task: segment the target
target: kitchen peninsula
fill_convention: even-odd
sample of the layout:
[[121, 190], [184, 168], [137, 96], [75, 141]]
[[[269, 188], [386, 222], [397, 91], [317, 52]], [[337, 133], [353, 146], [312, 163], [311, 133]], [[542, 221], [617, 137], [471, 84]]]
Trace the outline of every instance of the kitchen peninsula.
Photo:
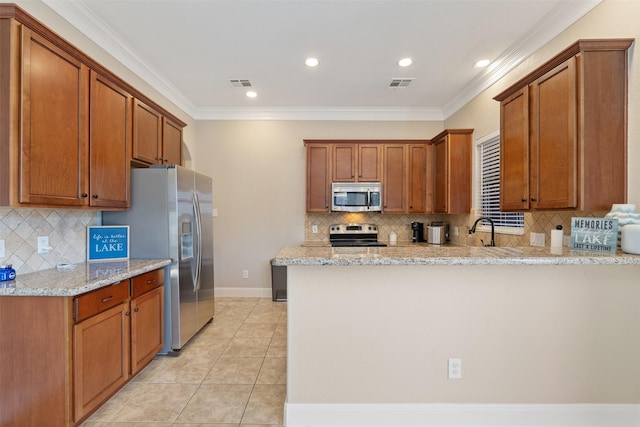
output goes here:
[[[607, 255], [564, 249], [557, 255], [548, 248], [391, 246], [380, 248], [291, 247], [280, 250], [273, 264], [287, 266], [288, 284], [288, 343], [286, 420], [288, 426], [377, 425], [544, 425], [619, 426], [640, 424], [640, 257], [626, 254]], [[448, 359], [461, 359], [461, 379], [448, 379]]]

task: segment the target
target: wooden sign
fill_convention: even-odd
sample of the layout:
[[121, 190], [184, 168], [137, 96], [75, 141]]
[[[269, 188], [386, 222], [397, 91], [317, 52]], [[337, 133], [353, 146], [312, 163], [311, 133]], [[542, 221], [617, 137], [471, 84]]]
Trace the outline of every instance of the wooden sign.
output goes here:
[[87, 261], [122, 260], [129, 259], [129, 225], [125, 226], [91, 226], [87, 227]]
[[570, 249], [598, 252], [607, 252], [615, 254], [617, 250], [618, 236], [618, 220], [607, 218], [593, 218], [571, 217], [571, 240]]

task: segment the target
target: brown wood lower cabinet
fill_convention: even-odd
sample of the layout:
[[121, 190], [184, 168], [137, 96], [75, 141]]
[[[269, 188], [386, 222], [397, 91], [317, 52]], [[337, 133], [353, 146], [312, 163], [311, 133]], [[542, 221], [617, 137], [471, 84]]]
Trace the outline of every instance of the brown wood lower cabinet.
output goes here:
[[132, 375], [136, 374], [153, 359], [153, 358], [162, 348], [164, 344], [164, 298], [163, 287], [158, 287], [136, 298], [131, 301], [131, 371]]
[[75, 419], [80, 420], [98, 407], [110, 396], [128, 381], [130, 377], [130, 337], [129, 298], [118, 305], [79, 323], [74, 326], [74, 369]]
[[0, 427], [41, 426], [60, 427], [77, 426], [144, 367], [162, 349], [164, 341], [164, 269], [159, 269], [77, 296], [0, 296], [0, 324], [4, 328], [0, 338]]

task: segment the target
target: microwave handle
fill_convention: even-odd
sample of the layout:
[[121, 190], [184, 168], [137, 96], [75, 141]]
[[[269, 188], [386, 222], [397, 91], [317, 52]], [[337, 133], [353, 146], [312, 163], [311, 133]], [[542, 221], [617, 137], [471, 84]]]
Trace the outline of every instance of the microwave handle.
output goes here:
[[367, 192], [367, 208], [370, 209], [371, 207], [371, 190], [368, 189]]

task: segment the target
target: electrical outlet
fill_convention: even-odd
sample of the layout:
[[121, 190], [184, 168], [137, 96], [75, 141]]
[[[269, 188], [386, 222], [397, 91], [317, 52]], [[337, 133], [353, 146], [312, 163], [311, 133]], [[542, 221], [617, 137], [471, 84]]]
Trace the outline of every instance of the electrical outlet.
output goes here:
[[448, 361], [448, 378], [451, 379], [460, 379], [462, 378], [461, 367], [461, 359], [459, 358], [449, 358]]
[[313, 226], [312, 224], [312, 233], [317, 234], [318, 232], [318, 226], [314, 224]]
[[5, 242], [4, 240], [0, 240], [0, 258], [4, 258], [6, 256], [5, 251]]
[[51, 248], [49, 247], [49, 243], [48, 236], [38, 236], [37, 239], [37, 253], [39, 254], [43, 254], [48, 253]]
[[453, 232], [454, 236], [458, 236], [459, 234], [459, 230], [457, 226], [454, 226], [453, 228]]
[[545, 234], [543, 233], [537, 233], [531, 232], [530, 235], [530, 246], [534, 246], [543, 247], [545, 246]]
[[242, 278], [244, 279], [248, 279], [249, 277], [249, 271], [247, 270], [242, 270]]

